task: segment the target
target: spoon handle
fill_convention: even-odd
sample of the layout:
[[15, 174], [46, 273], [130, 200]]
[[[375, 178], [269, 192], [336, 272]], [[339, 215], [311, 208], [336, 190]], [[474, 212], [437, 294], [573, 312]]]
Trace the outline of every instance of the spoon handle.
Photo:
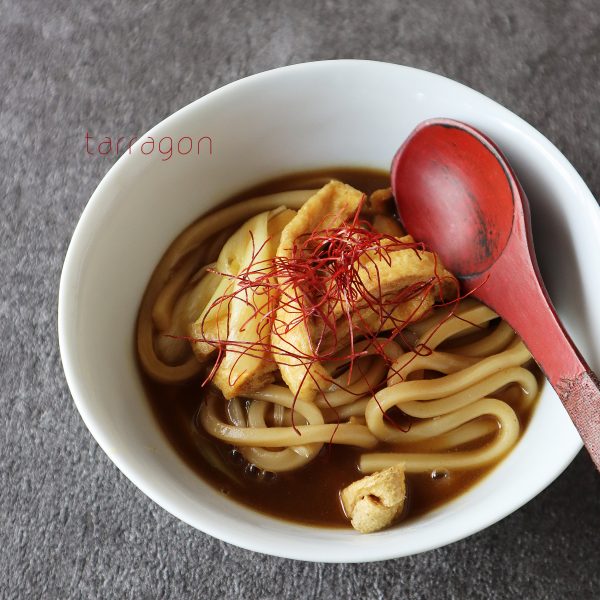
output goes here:
[[[556, 392], [580, 434], [584, 444], [596, 466], [600, 471], [600, 381], [582, 357], [558, 317], [539, 274], [535, 257], [531, 256], [529, 261], [526, 253], [505, 252], [495, 264], [489, 280], [474, 294], [507, 320], [523, 340]], [[516, 272], [520, 277], [513, 277]]]
[[589, 369], [572, 379], [564, 378], [557, 383], [553, 385], [566, 409], [578, 430], [587, 449], [598, 470], [600, 470], [600, 381], [594, 372]]

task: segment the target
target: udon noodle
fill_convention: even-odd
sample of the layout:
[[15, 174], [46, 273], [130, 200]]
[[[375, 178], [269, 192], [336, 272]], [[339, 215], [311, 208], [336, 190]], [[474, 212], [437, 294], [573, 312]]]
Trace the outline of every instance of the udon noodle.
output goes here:
[[[538, 382], [530, 367], [531, 357], [521, 340], [491, 309], [469, 298], [461, 298], [436, 256], [405, 236], [389, 211], [385, 192], [360, 202], [358, 211], [344, 209], [346, 188], [326, 191], [322, 188], [271, 193], [230, 205], [198, 220], [176, 239], [156, 267], [141, 304], [137, 329], [137, 351], [142, 368], [152, 380], [173, 386], [197, 378], [199, 411], [195, 423], [211, 437], [238, 450], [248, 465], [268, 474], [301, 472], [333, 444], [360, 448], [355, 479], [400, 465], [406, 474], [440, 475], [491, 468], [515, 446], [522, 430], [518, 415], [528, 412], [537, 395]], [[314, 263], [291, 263], [294, 253], [313, 251], [319, 231], [338, 237], [369, 231], [384, 251], [365, 246], [352, 257], [354, 281], [337, 297], [330, 292], [332, 279], [327, 279], [327, 301], [289, 277], [291, 271]], [[331, 261], [340, 260], [329, 241], [325, 246]], [[365, 295], [348, 300], [349, 290]], [[364, 275], [375, 264], [376, 277]], [[396, 263], [410, 270], [396, 273]], [[311, 203], [321, 211], [311, 215]], [[291, 241], [285, 235], [300, 231]], [[431, 272], [412, 274], [427, 267]]]

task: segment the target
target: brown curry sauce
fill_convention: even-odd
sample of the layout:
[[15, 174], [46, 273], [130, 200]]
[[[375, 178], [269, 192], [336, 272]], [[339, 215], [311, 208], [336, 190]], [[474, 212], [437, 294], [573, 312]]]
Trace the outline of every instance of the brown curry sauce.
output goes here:
[[[348, 446], [325, 444], [317, 457], [309, 464], [295, 471], [275, 474], [265, 474], [247, 464], [239, 452], [207, 434], [196, 418], [206, 389], [202, 387], [203, 376], [182, 384], [162, 384], [154, 381], [142, 372], [142, 378], [149, 402], [159, 427], [184, 462], [199, 476], [228, 498], [261, 512], [277, 518], [325, 527], [349, 527], [349, 522], [344, 514], [339, 497], [340, 490], [363, 476], [357, 467], [359, 455], [365, 450]], [[464, 493], [493, 469], [495, 464], [486, 468], [437, 474], [407, 474], [407, 504], [404, 512], [405, 518], [413, 519], [432, 510]], [[231, 199], [227, 204], [264, 194], [296, 189], [319, 188], [333, 178], [343, 181], [367, 193], [389, 186], [389, 176], [387, 172], [362, 169], [341, 169], [337, 168], [281, 178], [253, 188]], [[530, 418], [534, 402], [527, 411], [515, 410], [520, 421], [522, 434]], [[382, 443], [374, 451], [391, 450]], [[535, 367], [535, 374], [541, 379], [540, 371]]]

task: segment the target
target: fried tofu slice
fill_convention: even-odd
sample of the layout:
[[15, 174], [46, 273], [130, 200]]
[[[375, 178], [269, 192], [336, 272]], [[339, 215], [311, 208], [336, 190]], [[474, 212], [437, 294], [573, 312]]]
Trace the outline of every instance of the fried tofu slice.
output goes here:
[[375, 214], [384, 214], [388, 212], [388, 207], [393, 197], [392, 188], [390, 187], [376, 190], [371, 193], [368, 200], [368, 208]]
[[[457, 280], [443, 265], [436, 253], [411, 247], [402, 248], [402, 244], [415, 244], [412, 236], [408, 235], [398, 239], [395, 244], [389, 239], [383, 246], [388, 246], [389, 250], [383, 253], [368, 252], [359, 260], [360, 264], [356, 270], [357, 274], [355, 287], [361, 290], [361, 295], [366, 298], [383, 299], [396, 295], [413, 285], [431, 281], [433, 285], [430, 291], [439, 299], [445, 299], [456, 295], [458, 288]], [[340, 303], [333, 309], [336, 319], [346, 313], [347, 307]], [[364, 306], [370, 303], [365, 299]], [[353, 309], [358, 308], [354, 304]]]
[[[459, 292], [458, 281], [443, 265], [438, 257], [432, 251], [416, 250], [411, 247], [402, 248], [398, 242], [406, 244], [414, 244], [414, 239], [410, 235], [399, 238], [385, 255], [370, 253], [360, 259], [355, 286], [366, 300], [347, 306], [340, 302], [333, 306], [331, 314], [336, 321], [335, 336], [325, 324], [315, 330], [314, 336], [323, 340], [322, 347], [324, 354], [334, 346], [342, 346], [350, 340], [350, 328], [354, 328], [354, 337], [362, 335], [376, 335], [418, 321], [426, 316], [436, 301], [455, 299]], [[418, 286], [408, 293], [411, 286]], [[423, 290], [419, 291], [420, 284], [424, 285]]]
[[[446, 270], [437, 256], [431, 252], [415, 248], [412, 236], [395, 237], [395, 220], [378, 214], [378, 226], [393, 237], [383, 240], [384, 252], [379, 249], [365, 252], [356, 264], [355, 298], [361, 296], [365, 299], [358, 303], [354, 298], [352, 307], [338, 300], [328, 313], [329, 322], [311, 322], [305, 317], [308, 300], [301, 290], [291, 287], [282, 291], [272, 334], [273, 344], [279, 348], [275, 354], [283, 379], [293, 393], [303, 400], [312, 402], [319, 390], [325, 390], [330, 383], [329, 374], [321, 364], [313, 359], [317, 345], [322, 356], [349, 339], [351, 326], [355, 326], [358, 332], [383, 332], [398, 326], [400, 322], [414, 321], [423, 317], [436, 301], [456, 295], [458, 288], [457, 280]], [[285, 259], [292, 258], [297, 240], [316, 231], [338, 227], [353, 217], [364, 201], [364, 194], [348, 185], [332, 180], [308, 200], [282, 233], [277, 255]], [[424, 284], [423, 292], [411, 297], [412, 292], [403, 299], [402, 293], [412, 286]], [[391, 200], [390, 190], [382, 190], [377, 201], [382, 203]], [[335, 334], [331, 329], [331, 322], [336, 322]]]
[[405, 233], [399, 222], [391, 216], [383, 214], [376, 214], [373, 218], [373, 228], [378, 232], [398, 238], [404, 237]]
[[404, 465], [396, 465], [389, 468], [365, 477], [351, 484], [342, 490], [340, 495], [345, 513], [350, 520], [353, 528], [362, 533], [371, 533], [382, 529], [390, 525], [402, 514], [406, 497], [406, 489]]
[[268, 263], [274, 257], [282, 230], [295, 216], [295, 211], [285, 209], [262, 213], [246, 222], [226, 244], [219, 257], [216, 269], [223, 275], [205, 309], [192, 326], [189, 333], [199, 340], [193, 343], [195, 353], [202, 359], [213, 353], [218, 345], [213, 342], [224, 343], [225, 353], [221, 358], [212, 380], [227, 399], [260, 389], [273, 380], [277, 365], [270, 353], [270, 325], [269, 312], [275, 309], [278, 299], [273, 287], [259, 286], [243, 289], [240, 281], [225, 275], [238, 275], [247, 271], [247, 277], [252, 278], [252, 269]]
[[[419, 321], [432, 309], [435, 299], [431, 292], [423, 297], [416, 297], [396, 306], [392, 310], [388, 307], [383, 314], [368, 307], [353, 311], [349, 318], [345, 316], [338, 319], [335, 326], [335, 337], [328, 328], [323, 328], [321, 348], [323, 354], [332, 353], [338, 348], [347, 346], [351, 339], [351, 329], [355, 339], [363, 335], [375, 336], [397, 328], [402, 330], [406, 325]], [[317, 338], [320, 332], [315, 332]]]
[[[311, 337], [311, 325], [302, 318], [304, 312], [302, 307], [309, 301], [297, 287], [282, 289], [274, 325], [271, 333], [273, 346], [278, 349], [274, 354], [279, 366], [282, 378], [295, 396], [304, 401], [313, 401], [318, 391], [326, 389], [330, 384], [330, 375], [322, 365], [309, 359], [315, 354], [314, 343]], [[316, 230], [338, 227], [355, 214], [359, 208], [364, 197], [363, 193], [348, 185], [337, 181], [330, 181], [307, 201], [283, 230], [277, 253], [282, 259], [292, 259], [297, 239]]]

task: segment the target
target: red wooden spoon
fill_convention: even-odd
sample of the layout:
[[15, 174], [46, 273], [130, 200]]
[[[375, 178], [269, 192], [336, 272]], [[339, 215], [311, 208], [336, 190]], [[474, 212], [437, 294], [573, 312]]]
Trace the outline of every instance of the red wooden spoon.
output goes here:
[[461, 281], [464, 289], [489, 306], [509, 323], [521, 337], [557, 392], [596, 466], [600, 471], [600, 382], [581, 356], [557, 316], [540, 276], [533, 247], [527, 198], [510, 166], [495, 144], [479, 131], [463, 123], [447, 119], [435, 119], [420, 123], [398, 151], [392, 163], [391, 180], [400, 218], [408, 232], [439, 254], [445, 264]]

